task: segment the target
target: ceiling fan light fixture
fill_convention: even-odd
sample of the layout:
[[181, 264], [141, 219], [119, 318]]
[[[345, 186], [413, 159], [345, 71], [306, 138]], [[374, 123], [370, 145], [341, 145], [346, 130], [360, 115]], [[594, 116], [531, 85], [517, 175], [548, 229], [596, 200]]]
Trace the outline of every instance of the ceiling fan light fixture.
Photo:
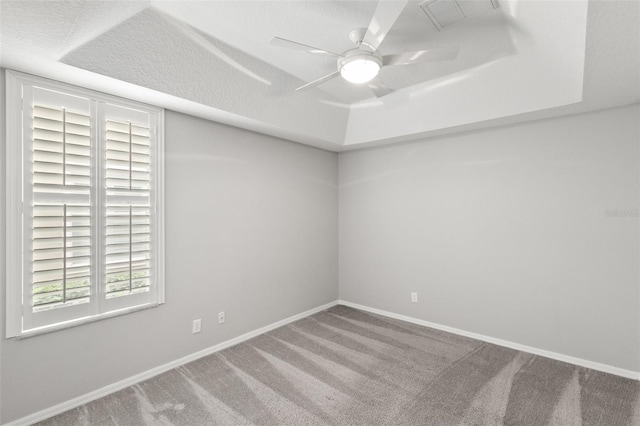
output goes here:
[[340, 62], [340, 73], [343, 78], [349, 82], [356, 84], [362, 84], [370, 81], [378, 75], [382, 65], [381, 59], [372, 54], [363, 53], [344, 58]]

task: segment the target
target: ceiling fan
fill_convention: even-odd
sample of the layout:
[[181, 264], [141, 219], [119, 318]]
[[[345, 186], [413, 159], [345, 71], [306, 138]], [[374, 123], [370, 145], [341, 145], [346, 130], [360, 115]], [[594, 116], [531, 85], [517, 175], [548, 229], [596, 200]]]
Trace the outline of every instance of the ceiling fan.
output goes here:
[[377, 49], [406, 6], [408, 0], [392, 1], [386, 1], [380, 0], [377, 6], [368, 28], [359, 28], [352, 30], [349, 34], [350, 40], [356, 44], [355, 48], [339, 54], [275, 36], [270, 43], [276, 46], [303, 51], [313, 54], [336, 58], [338, 70], [297, 88], [296, 91], [312, 88], [340, 75], [347, 81], [356, 84], [366, 84], [378, 98], [393, 92], [382, 80], [378, 75], [382, 67], [456, 59], [460, 47], [456, 46], [398, 53], [387, 55], [381, 55]]

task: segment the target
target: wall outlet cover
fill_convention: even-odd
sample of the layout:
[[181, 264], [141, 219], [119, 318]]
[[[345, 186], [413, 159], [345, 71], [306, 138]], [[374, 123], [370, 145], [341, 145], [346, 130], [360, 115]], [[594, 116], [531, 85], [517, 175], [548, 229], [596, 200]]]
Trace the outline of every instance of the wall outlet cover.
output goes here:
[[201, 331], [201, 319], [197, 319], [193, 321], [192, 328], [192, 333], [200, 333]]

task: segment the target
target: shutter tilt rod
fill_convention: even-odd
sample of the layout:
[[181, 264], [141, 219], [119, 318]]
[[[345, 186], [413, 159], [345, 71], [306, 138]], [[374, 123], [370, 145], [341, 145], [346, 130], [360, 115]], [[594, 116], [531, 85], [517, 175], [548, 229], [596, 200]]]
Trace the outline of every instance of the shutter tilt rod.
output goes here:
[[66, 303], [67, 277], [67, 256], [66, 249], [67, 243], [66, 245], [67, 238], [66, 233], [67, 235], [67, 206], [66, 202], [63, 206], [63, 278], [62, 283], [63, 287], [62, 292], [63, 299], [63, 303]]
[[62, 186], [66, 185], [66, 109], [62, 108], [63, 117], [62, 124], [63, 127], [62, 132]]
[[129, 208], [129, 293], [131, 293], [132, 289], [132, 205], [130, 205]]
[[[132, 206], [130, 203], [129, 208], [129, 294], [132, 290]], [[130, 121], [128, 122], [129, 126], [129, 190], [132, 191], [132, 125]]]

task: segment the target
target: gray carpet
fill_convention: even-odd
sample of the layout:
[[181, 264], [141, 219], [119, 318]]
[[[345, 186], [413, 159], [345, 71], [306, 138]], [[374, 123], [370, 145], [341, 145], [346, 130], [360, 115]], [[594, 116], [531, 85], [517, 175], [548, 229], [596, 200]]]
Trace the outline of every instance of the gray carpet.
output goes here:
[[234, 425], [238, 424], [295, 425], [399, 424], [414, 425], [640, 425], [640, 382], [611, 375], [341, 306], [337, 306], [183, 366], [45, 421], [38, 425]]

